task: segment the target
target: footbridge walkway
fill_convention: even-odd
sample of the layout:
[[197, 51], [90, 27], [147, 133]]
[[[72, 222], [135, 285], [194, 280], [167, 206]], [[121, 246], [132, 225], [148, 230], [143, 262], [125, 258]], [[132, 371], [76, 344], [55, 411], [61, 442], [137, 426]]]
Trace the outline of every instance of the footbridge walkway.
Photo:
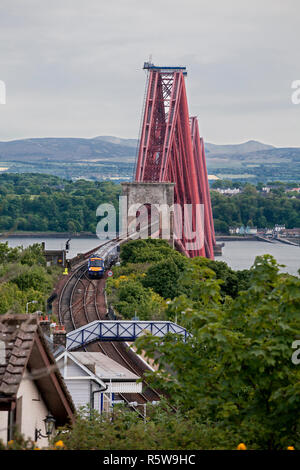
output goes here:
[[135, 339], [144, 334], [149, 333], [155, 336], [162, 337], [169, 333], [178, 334], [184, 337], [184, 342], [189, 334], [186, 329], [170, 321], [136, 321], [114, 320], [105, 321], [97, 320], [83, 326], [68, 333], [67, 338], [66, 346], [68, 350], [75, 349], [79, 347], [84, 347], [89, 343], [96, 341], [128, 341], [133, 342]]

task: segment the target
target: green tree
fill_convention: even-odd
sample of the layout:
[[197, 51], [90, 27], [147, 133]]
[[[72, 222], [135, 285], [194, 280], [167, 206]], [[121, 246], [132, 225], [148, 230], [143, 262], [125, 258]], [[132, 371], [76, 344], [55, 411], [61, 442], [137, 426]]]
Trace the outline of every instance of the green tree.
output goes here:
[[146, 273], [146, 275], [143, 279], [143, 285], [152, 289], [161, 296], [166, 299], [170, 298], [171, 299], [180, 294], [180, 287], [179, 280], [181, 276], [181, 272], [179, 268], [173, 260], [168, 260], [166, 261], [162, 261], [151, 266]]
[[[118, 294], [113, 304], [118, 313], [124, 318], [131, 319], [136, 316], [141, 320], [154, 319], [160, 320], [164, 319], [164, 307], [165, 307], [163, 299], [151, 289], [145, 288], [138, 280], [131, 278], [123, 279], [118, 288]], [[110, 285], [112, 288], [115, 281], [111, 280]], [[111, 297], [109, 297], [110, 303], [111, 301]]]
[[125, 407], [116, 405], [112, 413], [100, 415], [97, 411], [84, 407], [79, 410], [74, 424], [60, 429], [55, 441], [62, 440], [67, 450], [88, 450], [92, 449], [99, 450], [168, 450], [175, 449], [182, 450], [236, 448], [236, 436], [219, 429], [212, 423], [203, 424], [196, 421], [192, 415], [178, 411], [175, 413], [163, 399], [158, 406], [147, 404], [147, 416], [146, 423], [133, 411]]
[[159, 338], [147, 335], [137, 340], [138, 350], [143, 351], [157, 363], [158, 371], [149, 374], [148, 379], [161, 389], [168, 393], [171, 402], [180, 409], [189, 410], [195, 414], [199, 422], [204, 423], [208, 420], [229, 433], [238, 436], [240, 441], [246, 442], [249, 448], [272, 449], [284, 449], [288, 444], [300, 448], [299, 412], [300, 398], [299, 389], [300, 369], [291, 362], [292, 351], [291, 345], [299, 333], [300, 325], [300, 278], [279, 273], [279, 267], [271, 256], [265, 255], [256, 259], [251, 271], [251, 286], [235, 299], [229, 298], [222, 302], [218, 281], [212, 279], [200, 298], [193, 302], [184, 295], [168, 304], [169, 316], [180, 315], [182, 325], [186, 327], [191, 334], [185, 342], [173, 335], [164, 338], [163, 343]]
[[36, 266], [23, 266], [21, 271], [12, 281], [18, 286], [20, 290], [26, 290], [32, 288], [44, 292], [51, 288], [51, 282], [45, 271]]
[[61, 268], [56, 266], [46, 267], [46, 263], [41, 244], [35, 244], [25, 249], [21, 248], [9, 248], [7, 243], [0, 243], [0, 315], [10, 311], [14, 313], [25, 313], [26, 303], [35, 299], [38, 303], [30, 308], [44, 310], [45, 301], [51, 292], [54, 283], [61, 272]]

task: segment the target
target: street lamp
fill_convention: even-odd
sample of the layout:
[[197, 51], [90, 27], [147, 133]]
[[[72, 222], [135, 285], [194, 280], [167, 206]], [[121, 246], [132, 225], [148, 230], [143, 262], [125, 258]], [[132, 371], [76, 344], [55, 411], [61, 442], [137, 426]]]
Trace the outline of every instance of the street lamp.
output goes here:
[[26, 303], [26, 312], [28, 315], [28, 305], [31, 304], [37, 304], [38, 302], [39, 301], [33, 300]]
[[55, 419], [51, 414], [52, 413], [48, 413], [48, 414], [44, 420], [43, 420], [45, 427], [45, 431], [46, 435], [43, 435], [41, 431], [41, 429], [35, 429], [35, 441], [36, 441], [40, 438], [47, 438], [49, 439], [54, 429], [55, 424], [56, 420]]
[[[139, 403], [135, 401], [136, 402], [129, 402], [128, 405], [133, 407], [142, 406], [143, 406], [144, 411], [143, 416], [144, 420], [144, 424], [146, 424], [146, 412], [147, 404], [149, 404], [149, 402], [145, 403]], [[152, 405], [156, 405], [159, 404], [159, 401], [152, 401], [151, 403]]]

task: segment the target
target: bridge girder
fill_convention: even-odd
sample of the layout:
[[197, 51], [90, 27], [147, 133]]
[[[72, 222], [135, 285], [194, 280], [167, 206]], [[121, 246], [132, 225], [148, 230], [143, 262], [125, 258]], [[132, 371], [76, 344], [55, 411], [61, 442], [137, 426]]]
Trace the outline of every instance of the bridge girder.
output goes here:
[[[174, 194], [174, 203], [181, 205], [183, 218], [185, 205], [193, 206], [192, 219], [181, 223], [187, 225], [183, 231], [182, 235], [176, 242], [179, 249], [189, 257], [202, 256], [213, 259], [214, 255], [215, 236], [208, 182], [203, 139], [200, 138], [197, 118], [189, 116], [184, 74], [185, 67], [157, 67], [152, 65], [148, 70], [147, 88], [135, 174], [135, 182], [170, 182], [175, 183]], [[189, 243], [193, 240], [198, 221], [195, 208], [203, 204], [203, 215], [201, 229], [203, 233], [203, 243], [197, 249], [189, 249]]]

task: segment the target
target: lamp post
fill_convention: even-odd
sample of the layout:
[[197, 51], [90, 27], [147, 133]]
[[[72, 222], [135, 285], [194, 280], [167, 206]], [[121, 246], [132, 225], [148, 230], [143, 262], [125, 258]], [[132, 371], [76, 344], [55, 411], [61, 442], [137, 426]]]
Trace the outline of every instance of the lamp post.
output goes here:
[[35, 429], [35, 441], [42, 437], [43, 438], [48, 438], [48, 441], [53, 431], [55, 424], [56, 420], [55, 419], [51, 414], [52, 413], [48, 413], [48, 414], [44, 420], [43, 420], [45, 427], [45, 431], [46, 435], [43, 435], [41, 431], [41, 429]]
[[26, 312], [28, 315], [28, 305], [31, 304], [37, 304], [38, 302], [39, 301], [33, 300], [26, 303]]
[[[146, 403], [130, 402], [127, 404], [133, 407], [142, 406], [143, 406], [143, 414], [144, 424], [146, 424], [146, 418], [147, 408], [147, 404], [149, 404], [149, 402]], [[159, 401], [152, 401], [151, 403], [152, 405], [156, 405], [159, 404]]]

